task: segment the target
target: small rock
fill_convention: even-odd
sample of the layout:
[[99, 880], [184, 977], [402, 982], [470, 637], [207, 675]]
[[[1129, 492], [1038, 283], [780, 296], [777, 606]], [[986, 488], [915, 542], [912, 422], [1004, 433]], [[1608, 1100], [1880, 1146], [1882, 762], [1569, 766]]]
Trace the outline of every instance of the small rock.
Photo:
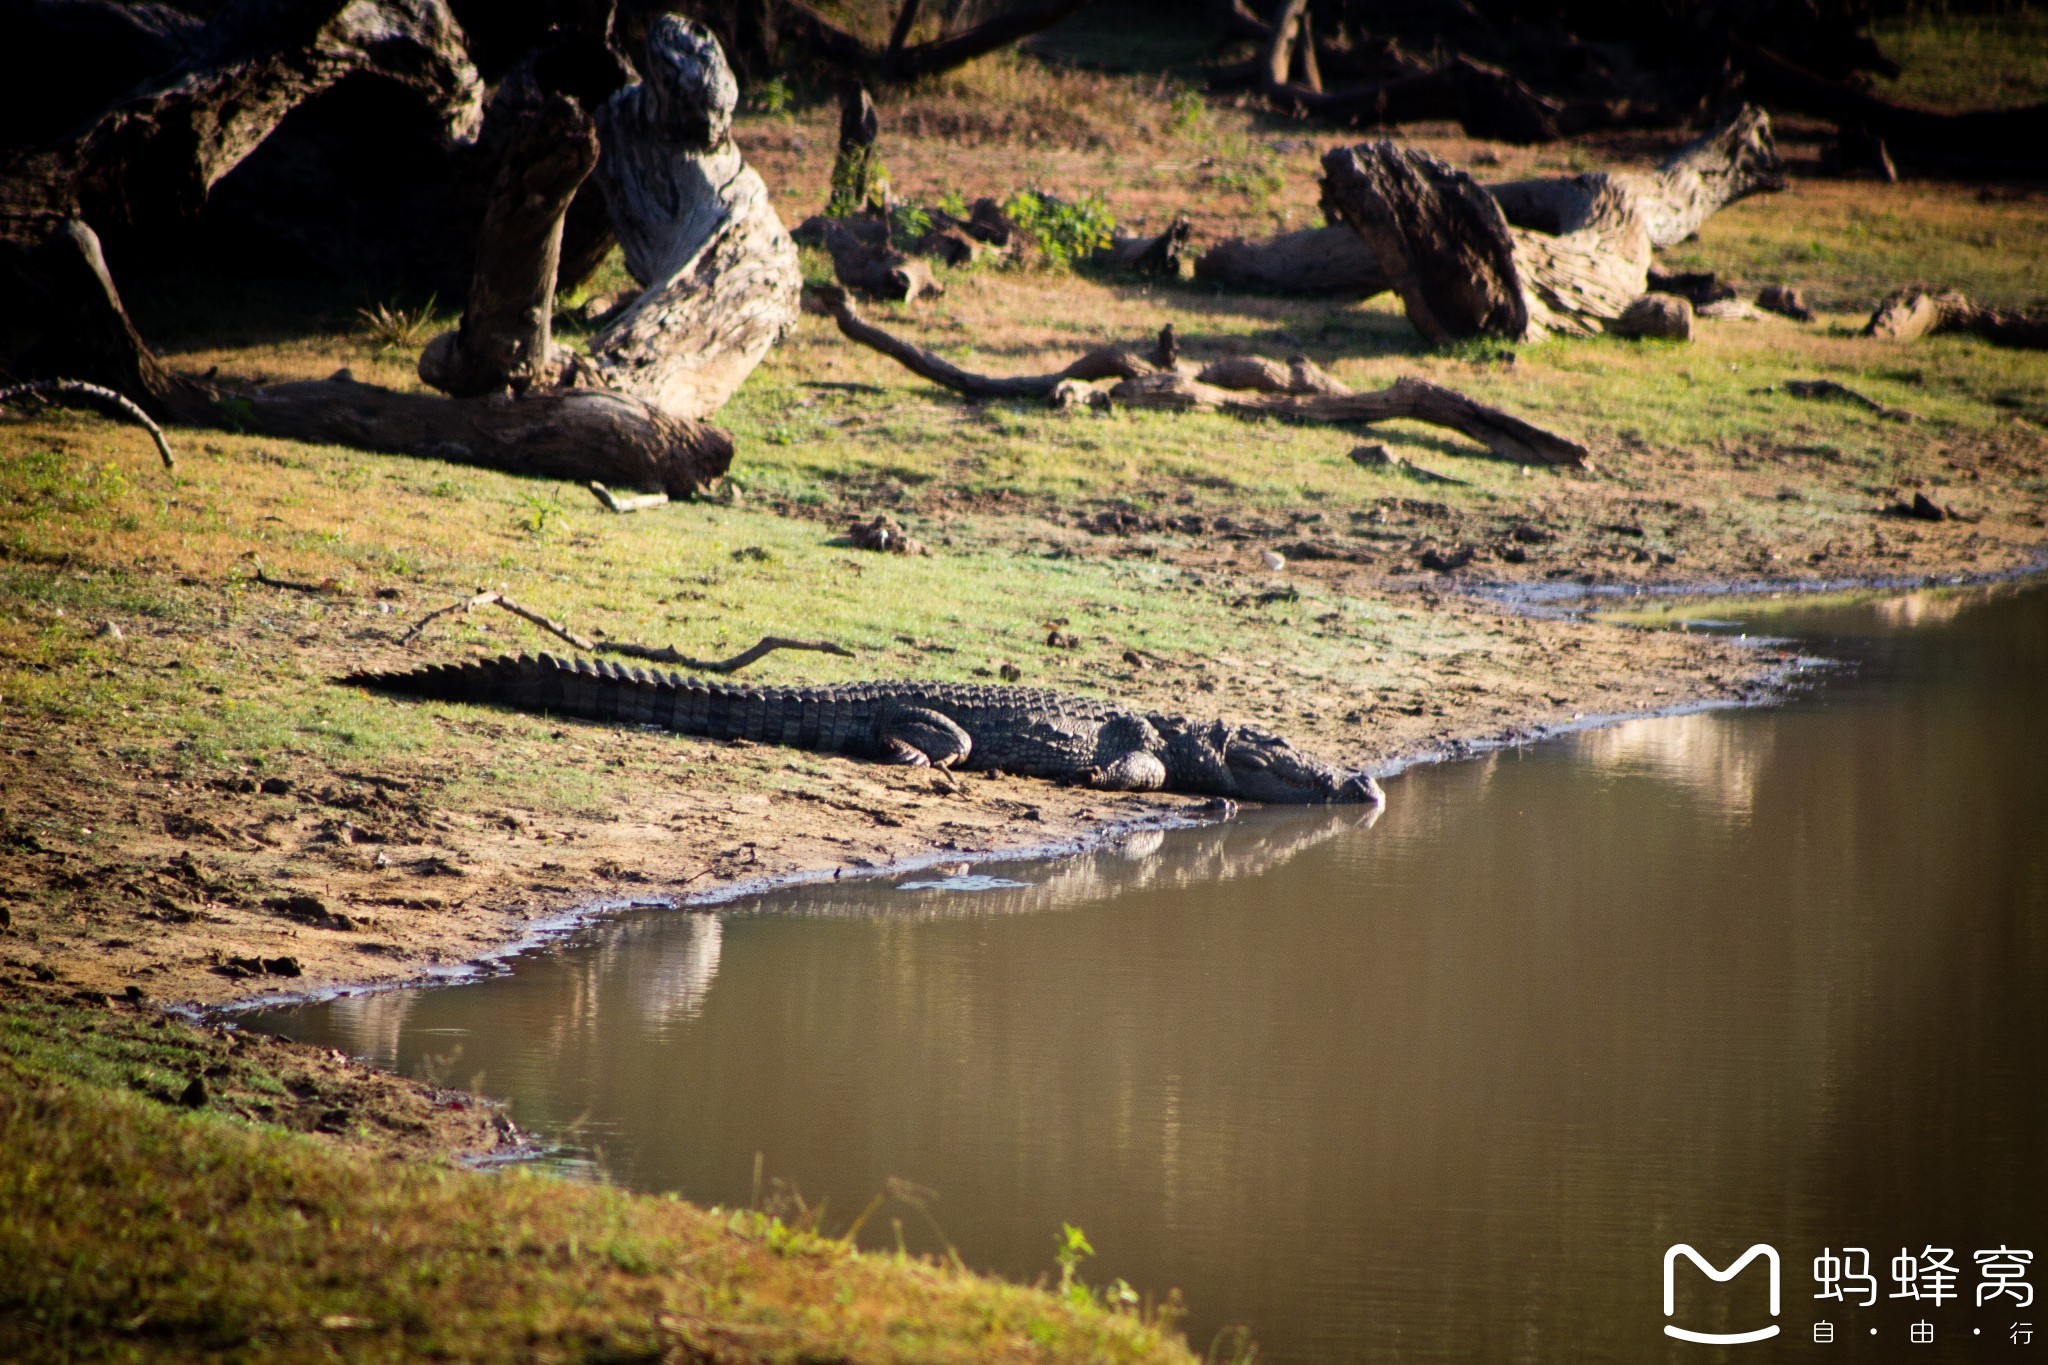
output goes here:
[[1004, 681], [1013, 683], [1021, 680], [1023, 676], [1022, 669], [1013, 663], [1005, 662], [999, 666], [998, 674]]
[[1814, 314], [1804, 301], [1801, 291], [1793, 287], [1781, 285], [1769, 285], [1760, 290], [1756, 300], [1756, 307], [1802, 322], [1813, 321]]
[[1690, 339], [1693, 331], [1694, 307], [1686, 298], [1671, 294], [1649, 293], [1637, 299], [1617, 318], [1607, 324], [1607, 332], [1630, 338], [1658, 338], [1684, 341]]
[[95, 632], [96, 637], [118, 641], [125, 638], [124, 633], [117, 623], [110, 621], [105, 621], [98, 626]]
[[1902, 501], [1884, 509], [1883, 515], [1938, 522], [1948, 519], [1952, 514], [1948, 509], [1928, 498], [1924, 493], [1916, 492], [1910, 502]]
[[177, 1102], [182, 1106], [194, 1109], [203, 1107], [209, 1102], [209, 1093], [203, 1077], [194, 1075], [187, 1086], [179, 1096]]
[[[1150, 667], [1144, 656], [1134, 649], [1127, 649], [1121, 655], [1122, 661], [1134, 669], [1142, 671]], [[0, 927], [4, 927], [5, 920], [0, 918]], [[0, 910], [0, 916], [4, 916], [4, 910]]]
[[848, 528], [847, 536], [855, 547], [872, 551], [905, 555], [929, 555], [929, 550], [923, 543], [908, 535], [896, 519], [883, 512], [867, 521], [855, 523]]
[[1070, 633], [1064, 632], [1055, 628], [1049, 632], [1045, 642], [1048, 647], [1070, 650], [1075, 650], [1079, 648], [1081, 643], [1078, 637]]
[[1285, 570], [1288, 562], [1282, 555], [1275, 551], [1269, 549], [1262, 551], [1262, 563], [1268, 571], [1277, 573]]

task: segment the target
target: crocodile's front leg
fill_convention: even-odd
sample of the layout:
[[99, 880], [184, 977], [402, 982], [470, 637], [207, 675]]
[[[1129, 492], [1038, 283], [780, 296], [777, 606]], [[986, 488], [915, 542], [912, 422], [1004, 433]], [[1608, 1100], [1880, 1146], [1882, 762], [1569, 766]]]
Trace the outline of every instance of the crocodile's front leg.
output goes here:
[[1130, 751], [1094, 768], [1086, 774], [1085, 783], [1092, 788], [1108, 791], [1155, 791], [1164, 788], [1167, 775], [1165, 766], [1157, 756], [1145, 751]]
[[1098, 735], [1095, 764], [1082, 775], [1083, 784], [1095, 789], [1113, 791], [1156, 791], [1165, 787], [1167, 776], [1165, 765], [1155, 751], [1162, 745], [1155, 729], [1141, 717], [1127, 714], [1106, 722]]
[[880, 718], [877, 739], [883, 761], [908, 766], [930, 766], [949, 768], [964, 760], [972, 750], [972, 739], [964, 729], [942, 713], [923, 707], [902, 706], [892, 708]]

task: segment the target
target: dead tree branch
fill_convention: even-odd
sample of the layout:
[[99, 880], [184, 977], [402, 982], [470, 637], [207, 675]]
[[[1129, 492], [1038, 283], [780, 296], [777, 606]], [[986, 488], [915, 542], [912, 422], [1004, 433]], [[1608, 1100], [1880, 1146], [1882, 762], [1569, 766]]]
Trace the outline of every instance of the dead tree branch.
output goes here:
[[[1440, 386], [1408, 378], [1376, 393], [1354, 393], [1302, 357], [1285, 366], [1254, 358], [1231, 358], [1196, 370], [1173, 359], [1164, 343], [1153, 360], [1125, 347], [1098, 348], [1061, 371], [1037, 376], [995, 377], [969, 372], [860, 318], [844, 290], [826, 286], [807, 293], [807, 305], [831, 317], [845, 336], [889, 356], [925, 379], [974, 398], [1041, 398], [1066, 405], [1081, 402], [1171, 410], [1215, 410], [1318, 424], [1369, 424], [1401, 417], [1455, 430], [1485, 444], [1497, 456], [1518, 462], [1587, 468], [1590, 453], [1585, 446]], [[1089, 381], [1117, 380], [1106, 390], [1088, 388]]]
[[146, 429], [154, 442], [164, 467], [168, 469], [175, 468], [175, 459], [171, 446], [158, 424], [141, 408], [120, 394], [98, 385], [72, 379], [50, 379], [9, 386], [0, 390], [0, 404], [31, 396], [49, 399], [73, 398], [86, 400], [92, 404], [111, 409]]

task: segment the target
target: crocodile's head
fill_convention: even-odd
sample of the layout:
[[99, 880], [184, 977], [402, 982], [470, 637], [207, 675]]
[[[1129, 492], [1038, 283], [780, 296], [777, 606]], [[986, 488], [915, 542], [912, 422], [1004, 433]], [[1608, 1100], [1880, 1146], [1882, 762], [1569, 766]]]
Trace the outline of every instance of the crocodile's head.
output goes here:
[[1283, 738], [1261, 730], [1222, 722], [1200, 723], [1177, 717], [1155, 716], [1150, 718], [1161, 738], [1169, 789], [1275, 804], [1384, 803], [1384, 793], [1369, 775], [1342, 771], [1300, 751]]

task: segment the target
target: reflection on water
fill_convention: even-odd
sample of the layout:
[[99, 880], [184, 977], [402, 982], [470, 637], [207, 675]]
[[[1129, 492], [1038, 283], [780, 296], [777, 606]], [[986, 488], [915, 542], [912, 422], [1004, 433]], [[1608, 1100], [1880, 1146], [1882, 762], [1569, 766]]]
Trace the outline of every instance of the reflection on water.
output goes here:
[[[1900, 1246], [2048, 1248], [2048, 1061], [2048, 593], [1939, 597], [1934, 608], [1806, 608], [1758, 625], [1861, 665], [1789, 707], [1650, 720], [1402, 776], [1376, 825], [1351, 812], [1253, 812], [1215, 830], [1151, 832], [1078, 858], [795, 889], [706, 913], [637, 913], [476, 986], [345, 999], [263, 1021], [415, 1073], [482, 1074], [523, 1126], [601, 1152], [611, 1178], [708, 1202], [745, 1202], [755, 1161], [849, 1216], [895, 1176], [939, 1192], [930, 1210], [967, 1263], [1029, 1279], [1047, 1268], [1059, 1223], [1080, 1223], [1102, 1255], [1089, 1272], [1187, 1296], [1198, 1351], [1223, 1323], [1249, 1323], [1267, 1359], [1483, 1361], [1898, 1359], [1909, 1323], [1927, 1317], [1941, 1333], [1912, 1358], [1959, 1361], [2014, 1350], [1993, 1308], [1816, 1304], [1809, 1266], [1825, 1247], [1868, 1246], [1881, 1274]], [[1784, 1338], [1726, 1353], [1662, 1337], [1661, 1254], [1682, 1240], [1721, 1264], [1759, 1240], [1784, 1254]], [[1762, 1303], [1692, 1277], [1680, 1290], [1680, 1316], [1705, 1331], [1752, 1327]], [[1821, 1315], [1842, 1328], [1832, 1347], [1811, 1343]]]
[[1752, 811], [1757, 783], [1770, 759], [1777, 731], [1772, 727], [1728, 725], [1718, 713], [1701, 713], [1627, 722], [1584, 734], [1578, 741], [1578, 751], [1584, 760], [1616, 776], [1651, 775], [1684, 786], [1731, 818], [1746, 818]]

